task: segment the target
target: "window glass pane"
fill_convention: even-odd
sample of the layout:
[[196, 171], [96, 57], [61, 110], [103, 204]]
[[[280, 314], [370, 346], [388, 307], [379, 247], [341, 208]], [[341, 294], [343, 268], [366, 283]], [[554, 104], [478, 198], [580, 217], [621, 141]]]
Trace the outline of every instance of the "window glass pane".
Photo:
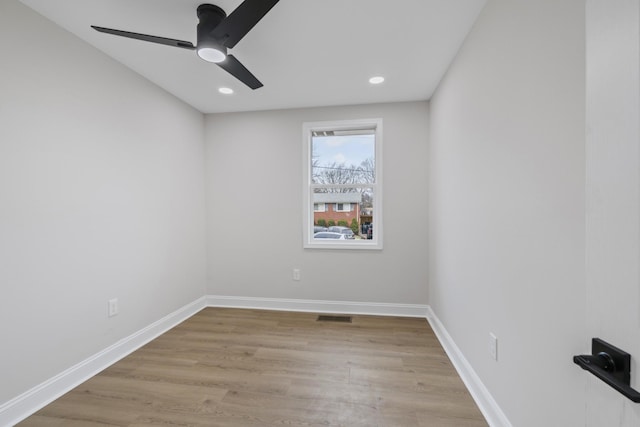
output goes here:
[[343, 188], [314, 188], [313, 193], [313, 204], [325, 204], [332, 208], [313, 212], [313, 239], [332, 240], [348, 240], [354, 242], [370, 240], [373, 236], [374, 188], [354, 186]]
[[312, 180], [313, 184], [366, 184], [375, 182], [375, 135], [372, 131], [362, 130], [360, 131], [343, 131], [313, 132], [311, 140], [311, 156]]
[[364, 240], [371, 240], [373, 237], [374, 211], [374, 191], [371, 189], [365, 189], [362, 194], [362, 203], [360, 209], [360, 234]]

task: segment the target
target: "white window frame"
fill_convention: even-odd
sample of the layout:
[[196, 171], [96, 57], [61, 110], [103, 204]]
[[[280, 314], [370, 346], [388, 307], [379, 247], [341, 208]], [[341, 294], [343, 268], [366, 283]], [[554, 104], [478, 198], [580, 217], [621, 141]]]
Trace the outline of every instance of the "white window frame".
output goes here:
[[[326, 203], [314, 203], [314, 212], [327, 212], [326, 205]], [[318, 209], [316, 209], [316, 205], [318, 205]]]
[[[382, 170], [383, 158], [382, 153], [383, 133], [382, 128], [383, 124], [381, 118], [373, 119], [344, 120], [336, 121], [312, 122], [303, 123], [303, 228], [303, 247], [309, 249], [383, 250], [383, 202], [382, 187], [383, 177]], [[326, 241], [332, 239], [313, 239], [314, 214], [313, 193], [315, 188], [326, 187], [326, 185], [314, 184], [312, 178], [311, 156], [312, 152], [312, 133], [319, 131], [335, 131], [338, 130], [342, 131], [357, 130], [375, 130], [375, 146], [374, 150], [375, 162], [375, 182], [371, 184], [354, 185], [336, 184], [332, 186], [337, 188], [368, 187], [372, 189], [374, 194], [373, 215], [373, 238], [369, 240], [344, 240]]]
[[[351, 206], [352, 204], [348, 202], [344, 203], [335, 203], [335, 212], [351, 212]], [[342, 205], [343, 209], [339, 209], [338, 205]], [[349, 208], [345, 209], [345, 207], [347, 204]]]

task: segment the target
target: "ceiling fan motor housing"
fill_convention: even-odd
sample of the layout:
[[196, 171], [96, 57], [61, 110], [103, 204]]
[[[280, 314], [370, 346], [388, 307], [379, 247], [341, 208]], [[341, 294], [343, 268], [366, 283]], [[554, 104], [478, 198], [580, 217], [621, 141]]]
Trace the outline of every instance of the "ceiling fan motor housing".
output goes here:
[[197, 44], [198, 48], [205, 47], [210, 47], [221, 51], [226, 54], [226, 48], [223, 44], [225, 40], [216, 40], [211, 35], [212, 32], [227, 16], [223, 9], [215, 5], [209, 4], [201, 4], [197, 9], [197, 14], [199, 21], [197, 28]]

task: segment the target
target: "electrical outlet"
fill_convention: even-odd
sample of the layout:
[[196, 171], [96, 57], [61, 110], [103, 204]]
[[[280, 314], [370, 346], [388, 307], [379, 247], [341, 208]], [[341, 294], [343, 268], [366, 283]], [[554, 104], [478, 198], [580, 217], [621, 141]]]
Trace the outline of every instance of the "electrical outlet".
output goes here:
[[300, 281], [301, 279], [301, 270], [296, 268], [294, 268], [292, 274], [292, 279], [295, 281]]
[[497, 361], [497, 357], [498, 357], [497, 351], [498, 341], [496, 336], [492, 333], [490, 333], [489, 336], [489, 353], [494, 360]]
[[118, 313], [118, 300], [119, 299], [115, 298], [108, 301], [108, 317], [112, 317], [117, 315]]

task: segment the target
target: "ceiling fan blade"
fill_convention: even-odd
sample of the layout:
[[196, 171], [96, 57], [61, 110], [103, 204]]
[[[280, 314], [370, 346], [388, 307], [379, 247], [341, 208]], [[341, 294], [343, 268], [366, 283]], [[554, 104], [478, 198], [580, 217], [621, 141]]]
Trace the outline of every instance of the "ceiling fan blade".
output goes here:
[[272, 8], [280, 0], [245, 0], [210, 33], [216, 40], [220, 40], [227, 48], [233, 48]]
[[224, 61], [216, 64], [219, 66], [249, 87], [254, 90], [259, 88], [264, 85], [243, 65], [232, 55], [229, 54]]
[[90, 26], [97, 31], [109, 34], [155, 43], [192, 50], [195, 49], [194, 45], [190, 42], [149, 35], [142, 34], [119, 30], [111, 29], [102, 27], [94, 26]]

